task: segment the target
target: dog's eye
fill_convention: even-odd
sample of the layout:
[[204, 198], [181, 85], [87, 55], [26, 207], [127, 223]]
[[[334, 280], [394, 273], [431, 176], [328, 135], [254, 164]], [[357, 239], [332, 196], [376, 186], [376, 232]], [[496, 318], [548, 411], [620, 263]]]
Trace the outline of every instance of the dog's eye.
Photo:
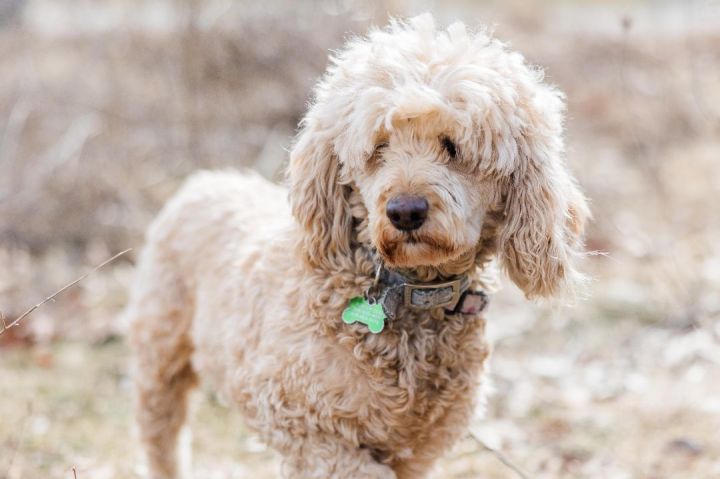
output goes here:
[[370, 161], [375, 161], [379, 160], [382, 153], [388, 146], [388, 142], [379, 142], [375, 147], [370, 157]]
[[388, 142], [381, 142], [376, 145], [374, 150], [373, 152], [373, 156], [374, 156], [382, 152], [382, 150], [383, 150], [389, 146]]
[[385, 150], [388, 146], [388, 142], [381, 142], [376, 145], [372, 153], [367, 162], [367, 167], [373, 170], [381, 163], [383, 150]]
[[457, 149], [455, 143], [449, 138], [444, 135], [441, 139], [441, 144], [443, 148], [452, 160], [457, 158]]

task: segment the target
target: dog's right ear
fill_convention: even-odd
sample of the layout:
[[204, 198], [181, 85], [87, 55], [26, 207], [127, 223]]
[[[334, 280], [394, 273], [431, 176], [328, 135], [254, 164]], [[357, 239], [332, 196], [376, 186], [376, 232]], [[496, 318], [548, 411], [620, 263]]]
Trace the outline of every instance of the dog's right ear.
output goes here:
[[291, 152], [288, 171], [290, 191], [289, 198], [293, 214], [300, 226], [303, 236], [301, 245], [310, 266], [325, 269], [334, 269], [338, 267], [340, 258], [350, 258], [350, 240], [352, 221], [348, 199], [348, 187], [341, 183], [339, 174], [341, 166], [333, 147], [331, 131], [319, 127], [316, 122], [306, 118], [303, 123], [303, 128]]

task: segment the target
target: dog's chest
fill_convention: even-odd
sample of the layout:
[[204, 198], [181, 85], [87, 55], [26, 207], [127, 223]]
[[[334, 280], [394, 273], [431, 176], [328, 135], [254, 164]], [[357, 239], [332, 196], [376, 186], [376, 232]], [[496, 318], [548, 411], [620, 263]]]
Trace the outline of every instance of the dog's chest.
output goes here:
[[362, 369], [370, 387], [367, 406], [369, 420], [361, 423], [361, 439], [379, 455], [391, 460], [396, 456], [408, 454], [428, 441], [429, 436], [445, 435], [458, 429], [458, 424], [466, 421], [471, 412], [480, 374], [487, 351], [483, 338], [483, 320], [477, 317], [452, 320], [446, 323], [403, 329], [401, 324], [393, 324], [384, 340], [373, 339], [366, 345], [367, 353]]

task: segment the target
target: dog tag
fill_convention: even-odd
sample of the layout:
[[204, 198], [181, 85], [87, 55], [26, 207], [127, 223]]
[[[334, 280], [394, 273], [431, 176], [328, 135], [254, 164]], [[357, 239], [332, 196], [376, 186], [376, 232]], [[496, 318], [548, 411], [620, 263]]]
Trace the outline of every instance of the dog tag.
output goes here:
[[367, 325], [371, 333], [378, 333], [382, 331], [384, 327], [384, 322], [386, 318], [381, 304], [370, 304], [362, 297], [356, 297], [351, 299], [349, 304], [342, 314], [342, 319], [345, 323], [350, 324], [357, 322]]

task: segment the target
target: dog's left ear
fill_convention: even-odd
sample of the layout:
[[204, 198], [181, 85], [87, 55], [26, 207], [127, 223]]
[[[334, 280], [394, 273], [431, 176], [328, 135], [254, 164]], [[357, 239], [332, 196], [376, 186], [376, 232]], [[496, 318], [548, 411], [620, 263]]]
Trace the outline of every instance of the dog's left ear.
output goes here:
[[290, 192], [289, 197], [292, 211], [302, 230], [302, 246], [308, 262], [311, 266], [326, 269], [338, 268], [340, 258], [350, 258], [350, 238], [352, 222], [348, 200], [349, 188], [341, 183], [340, 174], [341, 166], [334, 151], [330, 129], [323, 129], [316, 123], [306, 118], [303, 128], [290, 155], [290, 162], [288, 171]]
[[518, 143], [518, 161], [506, 184], [505, 220], [499, 234], [499, 251], [503, 266], [510, 278], [523, 290], [527, 297], [546, 297], [555, 295], [566, 289], [573, 289], [583, 276], [576, 269], [575, 262], [581, 254], [583, 245], [582, 235], [589, 212], [585, 199], [566, 166], [563, 158], [562, 115], [564, 107], [561, 94], [542, 85], [533, 100], [525, 105], [524, 114], [528, 125]]

